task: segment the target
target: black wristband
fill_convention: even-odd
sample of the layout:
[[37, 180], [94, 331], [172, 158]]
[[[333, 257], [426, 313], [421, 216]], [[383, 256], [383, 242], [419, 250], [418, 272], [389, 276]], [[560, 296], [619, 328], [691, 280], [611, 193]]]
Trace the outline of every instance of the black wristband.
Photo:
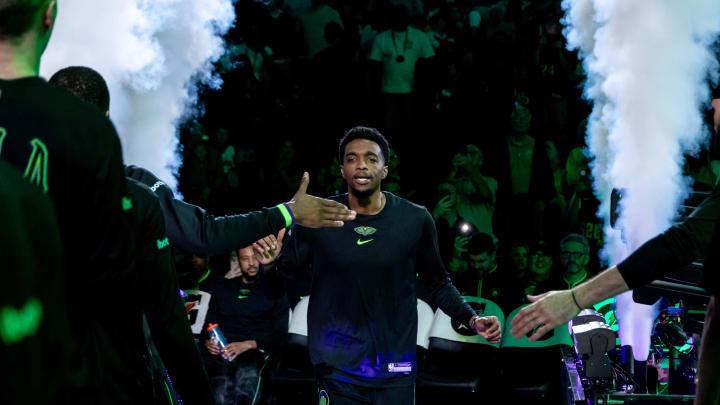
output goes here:
[[574, 293], [574, 290], [570, 290], [572, 298], [575, 304], [578, 308], [578, 309], [582, 311], [584, 309], [579, 305]]

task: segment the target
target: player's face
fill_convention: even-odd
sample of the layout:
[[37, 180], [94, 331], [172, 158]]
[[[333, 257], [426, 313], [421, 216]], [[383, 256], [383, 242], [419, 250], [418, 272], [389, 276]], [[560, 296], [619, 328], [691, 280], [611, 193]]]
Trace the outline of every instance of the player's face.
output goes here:
[[255, 257], [252, 247], [246, 247], [238, 251], [238, 258], [241, 270], [243, 275], [249, 278], [255, 278], [258, 274], [259, 270], [259, 266], [258, 262]]
[[345, 148], [344, 160], [341, 170], [342, 175], [349, 187], [351, 193], [357, 196], [369, 196], [379, 189], [382, 181], [387, 175], [388, 169], [384, 161], [381, 150], [378, 144], [372, 141], [364, 139], [357, 139], [348, 143]]

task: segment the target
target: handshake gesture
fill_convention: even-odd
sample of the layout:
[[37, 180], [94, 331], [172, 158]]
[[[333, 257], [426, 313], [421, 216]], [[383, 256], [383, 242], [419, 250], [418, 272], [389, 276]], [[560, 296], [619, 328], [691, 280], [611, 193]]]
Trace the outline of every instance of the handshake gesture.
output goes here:
[[297, 224], [307, 227], [313, 228], [326, 227], [340, 227], [344, 225], [343, 221], [355, 219], [356, 213], [344, 205], [338, 202], [326, 199], [316, 197], [307, 194], [307, 189], [309, 182], [309, 175], [306, 171], [303, 176], [298, 190], [291, 200], [286, 203], [293, 215]]

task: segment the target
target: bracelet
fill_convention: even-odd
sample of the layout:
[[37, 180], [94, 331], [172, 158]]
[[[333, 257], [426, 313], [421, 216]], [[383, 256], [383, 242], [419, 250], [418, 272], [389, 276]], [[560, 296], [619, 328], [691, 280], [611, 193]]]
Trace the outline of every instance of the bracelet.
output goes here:
[[480, 319], [480, 318], [477, 314], [470, 319], [469, 324], [470, 328], [474, 330], [475, 329], [475, 325], [478, 319]]
[[578, 309], [582, 311], [584, 309], [579, 305], [574, 293], [574, 290], [570, 290], [572, 298], [575, 304], [578, 308]]

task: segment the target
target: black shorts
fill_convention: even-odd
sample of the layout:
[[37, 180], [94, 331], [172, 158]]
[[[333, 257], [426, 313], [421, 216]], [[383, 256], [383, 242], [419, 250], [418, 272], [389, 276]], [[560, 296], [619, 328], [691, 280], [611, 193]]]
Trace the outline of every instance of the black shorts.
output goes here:
[[414, 385], [403, 387], [375, 388], [360, 386], [335, 380], [319, 378], [318, 381], [318, 405], [414, 405], [415, 401], [415, 389]]

